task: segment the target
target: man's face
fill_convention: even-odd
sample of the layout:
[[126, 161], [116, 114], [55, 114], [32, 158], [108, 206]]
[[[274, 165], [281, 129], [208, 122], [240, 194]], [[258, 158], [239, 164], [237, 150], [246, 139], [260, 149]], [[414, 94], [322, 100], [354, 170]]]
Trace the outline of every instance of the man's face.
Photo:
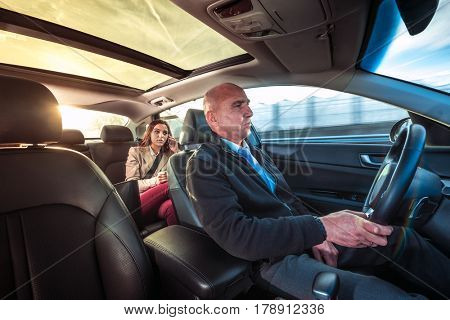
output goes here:
[[253, 113], [249, 105], [249, 100], [243, 90], [237, 87], [231, 87], [224, 90], [217, 102], [216, 108], [213, 112], [216, 121], [214, 124], [216, 133], [225, 138], [236, 143], [236, 142], [240, 142], [248, 136], [250, 132], [251, 120]]

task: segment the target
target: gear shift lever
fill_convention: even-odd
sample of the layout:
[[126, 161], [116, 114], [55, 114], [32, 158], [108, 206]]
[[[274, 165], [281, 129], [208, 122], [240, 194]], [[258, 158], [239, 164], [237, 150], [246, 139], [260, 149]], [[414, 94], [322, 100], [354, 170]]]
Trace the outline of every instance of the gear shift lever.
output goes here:
[[312, 291], [316, 299], [321, 300], [337, 300], [337, 295], [339, 288], [340, 283], [339, 278], [337, 274], [332, 272], [321, 272], [317, 274], [314, 280], [313, 285]]

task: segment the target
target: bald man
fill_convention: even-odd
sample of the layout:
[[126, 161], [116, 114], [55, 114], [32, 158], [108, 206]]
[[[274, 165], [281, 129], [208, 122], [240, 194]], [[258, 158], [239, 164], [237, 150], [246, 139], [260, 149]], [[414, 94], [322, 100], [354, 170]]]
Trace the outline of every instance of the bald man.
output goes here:
[[[283, 176], [265, 152], [247, 144], [246, 139], [250, 132], [252, 112], [248, 98], [242, 88], [230, 83], [224, 83], [209, 90], [204, 97], [204, 111], [206, 120], [213, 133], [213, 141], [202, 145], [187, 162], [187, 187], [190, 197], [205, 231], [224, 249], [234, 256], [254, 262], [258, 268], [258, 281], [269, 290], [286, 297], [312, 299], [312, 284], [315, 276], [322, 271], [336, 272], [342, 281], [338, 296], [342, 299], [410, 299], [411, 295], [391, 284], [380, 279], [337, 269], [354, 266], [378, 266], [386, 264], [398, 266], [411, 282], [428, 284], [444, 296], [450, 293], [449, 259], [425, 241], [414, 231], [398, 227], [382, 226], [366, 220], [364, 214], [348, 210], [337, 212], [319, 218], [309, 212], [298, 198], [292, 193]], [[423, 268], [425, 261], [432, 264], [433, 272]], [[399, 251], [395, 251], [400, 243], [404, 247]], [[435, 273], [442, 275], [438, 280]], [[406, 234], [409, 241], [403, 241]]]

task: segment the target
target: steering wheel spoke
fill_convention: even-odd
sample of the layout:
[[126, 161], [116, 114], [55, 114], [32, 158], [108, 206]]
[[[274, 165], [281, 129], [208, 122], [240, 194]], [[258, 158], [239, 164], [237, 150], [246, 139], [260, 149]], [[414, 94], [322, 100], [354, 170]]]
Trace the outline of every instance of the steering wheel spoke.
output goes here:
[[367, 217], [369, 220], [374, 211], [373, 208], [369, 207], [365, 210], [363, 210], [363, 212]]

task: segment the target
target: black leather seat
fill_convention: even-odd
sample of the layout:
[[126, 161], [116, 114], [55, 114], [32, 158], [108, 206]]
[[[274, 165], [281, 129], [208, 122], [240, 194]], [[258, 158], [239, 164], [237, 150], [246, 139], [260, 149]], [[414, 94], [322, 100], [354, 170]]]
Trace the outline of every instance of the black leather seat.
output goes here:
[[1, 182], [0, 201], [0, 298], [15, 299], [143, 299], [151, 296], [153, 276], [150, 262], [136, 228], [125, 206], [111, 183], [100, 169], [89, 158], [70, 150], [44, 146], [59, 141], [61, 134], [61, 120], [57, 107], [57, 101], [48, 89], [42, 85], [31, 81], [16, 78], [0, 76], [0, 146], [15, 143], [33, 144], [25, 148], [0, 147], [0, 178]]
[[125, 180], [125, 165], [130, 147], [135, 146], [133, 135], [129, 128], [123, 126], [113, 125], [106, 125], [102, 128], [101, 135], [102, 143], [95, 143], [89, 144], [93, 161], [99, 166], [113, 184], [121, 182]]
[[88, 145], [85, 142], [85, 138], [83, 134], [80, 130], [74, 129], [63, 129], [61, 137], [58, 143], [51, 145], [54, 146], [66, 148], [77, 151], [85, 155], [90, 158], [91, 156]]
[[197, 216], [197, 215], [188, 196], [186, 188], [186, 168], [188, 159], [199, 146], [203, 143], [211, 141], [211, 130], [207, 123], [202, 110], [189, 109], [186, 114], [180, 136], [179, 142], [183, 149], [183, 151], [176, 153], [169, 159], [168, 168], [168, 174], [169, 192], [177, 213], [178, 224], [203, 232], [203, 227]]
[[[186, 168], [188, 159], [199, 146], [203, 143], [211, 141], [212, 133], [210, 128], [207, 123], [202, 110], [189, 109], [184, 120], [179, 142], [182, 146], [184, 151], [174, 154], [170, 159], [168, 165], [168, 175], [169, 191], [176, 210], [179, 224], [199, 231], [203, 232], [203, 227], [198, 218], [187, 193], [186, 186]], [[247, 143], [261, 148], [261, 143], [254, 128], [252, 126], [250, 135], [246, 139]]]
[[[190, 109], [186, 114], [179, 142], [184, 146], [184, 151], [177, 153], [170, 158], [168, 166], [169, 186], [170, 195], [177, 211], [178, 220], [181, 225], [169, 226], [150, 235], [144, 240], [162, 280], [161, 291], [162, 296], [173, 296], [186, 299], [229, 299], [246, 292], [252, 285], [252, 262], [245, 261], [230, 255], [221, 248], [204, 232], [201, 224], [186, 192], [186, 167], [187, 161], [195, 149], [212, 138], [210, 129], [206, 122], [202, 111]], [[258, 143], [257, 137], [250, 137], [249, 143]]]

